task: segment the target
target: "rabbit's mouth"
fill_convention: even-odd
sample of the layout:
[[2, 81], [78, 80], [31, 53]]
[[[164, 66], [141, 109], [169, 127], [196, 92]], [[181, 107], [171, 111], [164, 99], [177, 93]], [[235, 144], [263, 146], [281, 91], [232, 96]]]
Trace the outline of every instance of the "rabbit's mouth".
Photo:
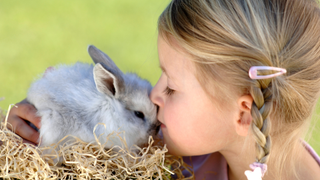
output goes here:
[[157, 122], [151, 125], [149, 130], [148, 131], [149, 134], [152, 135], [157, 135], [160, 129], [160, 127], [162, 123], [159, 121], [157, 121]]

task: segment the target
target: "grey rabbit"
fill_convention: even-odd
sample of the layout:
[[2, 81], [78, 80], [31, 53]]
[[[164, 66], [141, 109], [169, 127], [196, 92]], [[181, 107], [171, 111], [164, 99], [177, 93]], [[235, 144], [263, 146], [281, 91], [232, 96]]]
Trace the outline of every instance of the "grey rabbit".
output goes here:
[[96, 141], [92, 131], [98, 123], [102, 123], [106, 126], [100, 125], [97, 126], [95, 133], [99, 140], [106, 148], [110, 148], [115, 145], [121, 145], [121, 140], [118, 138], [114, 138], [106, 142], [106, 136], [113, 132], [124, 131], [125, 133], [124, 137], [129, 148], [133, 145], [141, 145], [148, 142], [149, 135], [156, 135], [159, 129], [159, 123], [156, 116], [157, 110], [156, 106], [152, 103], [149, 97], [152, 87], [149, 82], [140, 78], [136, 74], [130, 73], [124, 74], [107, 55], [91, 44], [88, 48], [89, 54], [95, 63], [95, 65], [78, 62], [71, 66], [63, 65], [48, 71], [39, 79], [34, 82], [29, 89], [27, 96], [27, 101], [34, 105], [37, 110], [37, 114], [41, 117], [40, 140], [40, 146], [46, 146], [60, 141], [64, 136], [69, 135], [75, 136], [86, 142]]

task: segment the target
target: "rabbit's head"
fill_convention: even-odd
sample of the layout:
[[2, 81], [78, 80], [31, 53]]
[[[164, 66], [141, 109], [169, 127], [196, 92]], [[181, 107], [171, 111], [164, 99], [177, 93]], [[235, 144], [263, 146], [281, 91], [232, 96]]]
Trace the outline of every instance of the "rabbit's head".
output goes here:
[[148, 139], [149, 135], [156, 135], [160, 128], [160, 124], [156, 117], [157, 110], [156, 106], [151, 101], [149, 97], [152, 87], [148, 81], [140, 78], [135, 74], [129, 73], [124, 74], [115, 64], [110, 57], [98, 49], [94, 46], [90, 45], [88, 49], [89, 54], [95, 63], [94, 70], [93, 69], [94, 79], [97, 90], [108, 98], [113, 106], [115, 106], [113, 114], [115, 114], [116, 119], [114, 119], [113, 126], [125, 131], [128, 147], [134, 144], [139, 145], [146, 143]]

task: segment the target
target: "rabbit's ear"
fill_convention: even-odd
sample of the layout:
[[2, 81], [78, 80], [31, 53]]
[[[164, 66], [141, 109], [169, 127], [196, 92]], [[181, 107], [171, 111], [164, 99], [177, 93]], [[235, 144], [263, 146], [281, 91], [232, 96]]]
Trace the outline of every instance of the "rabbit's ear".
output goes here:
[[116, 65], [109, 56], [94, 46], [93, 45], [89, 45], [88, 48], [88, 52], [95, 64], [99, 63], [107, 69], [113, 69], [113, 71], [117, 71], [120, 74], [122, 74], [122, 72]]
[[122, 75], [112, 69], [107, 69], [104, 67], [99, 63], [95, 65], [93, 71], [95, 84], [98, 91], [104, 94], [118, 98], [120, 94], [124, 92], [124, 81]]

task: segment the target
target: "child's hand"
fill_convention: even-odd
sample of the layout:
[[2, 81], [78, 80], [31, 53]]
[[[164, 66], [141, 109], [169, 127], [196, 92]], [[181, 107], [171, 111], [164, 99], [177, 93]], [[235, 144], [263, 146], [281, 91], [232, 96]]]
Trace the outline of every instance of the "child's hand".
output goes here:
[[26, 121], [28, 121], [33, 124], [38, 128], [40, 128], [40, 117], [36, 116], [36, 111], [37, 111], [34, 106], [30, 104], [25, 100], [23, 100], [23, 101], [17, 104], [11, 110], [8, 117], [8, 128], [10, 129], [20, 136], [24, 139], [24, 142], [26, 142], [34, 144], [38, 144], [39, 136], [39, 132], [38, 132], [30, 126], [28, 125]]

